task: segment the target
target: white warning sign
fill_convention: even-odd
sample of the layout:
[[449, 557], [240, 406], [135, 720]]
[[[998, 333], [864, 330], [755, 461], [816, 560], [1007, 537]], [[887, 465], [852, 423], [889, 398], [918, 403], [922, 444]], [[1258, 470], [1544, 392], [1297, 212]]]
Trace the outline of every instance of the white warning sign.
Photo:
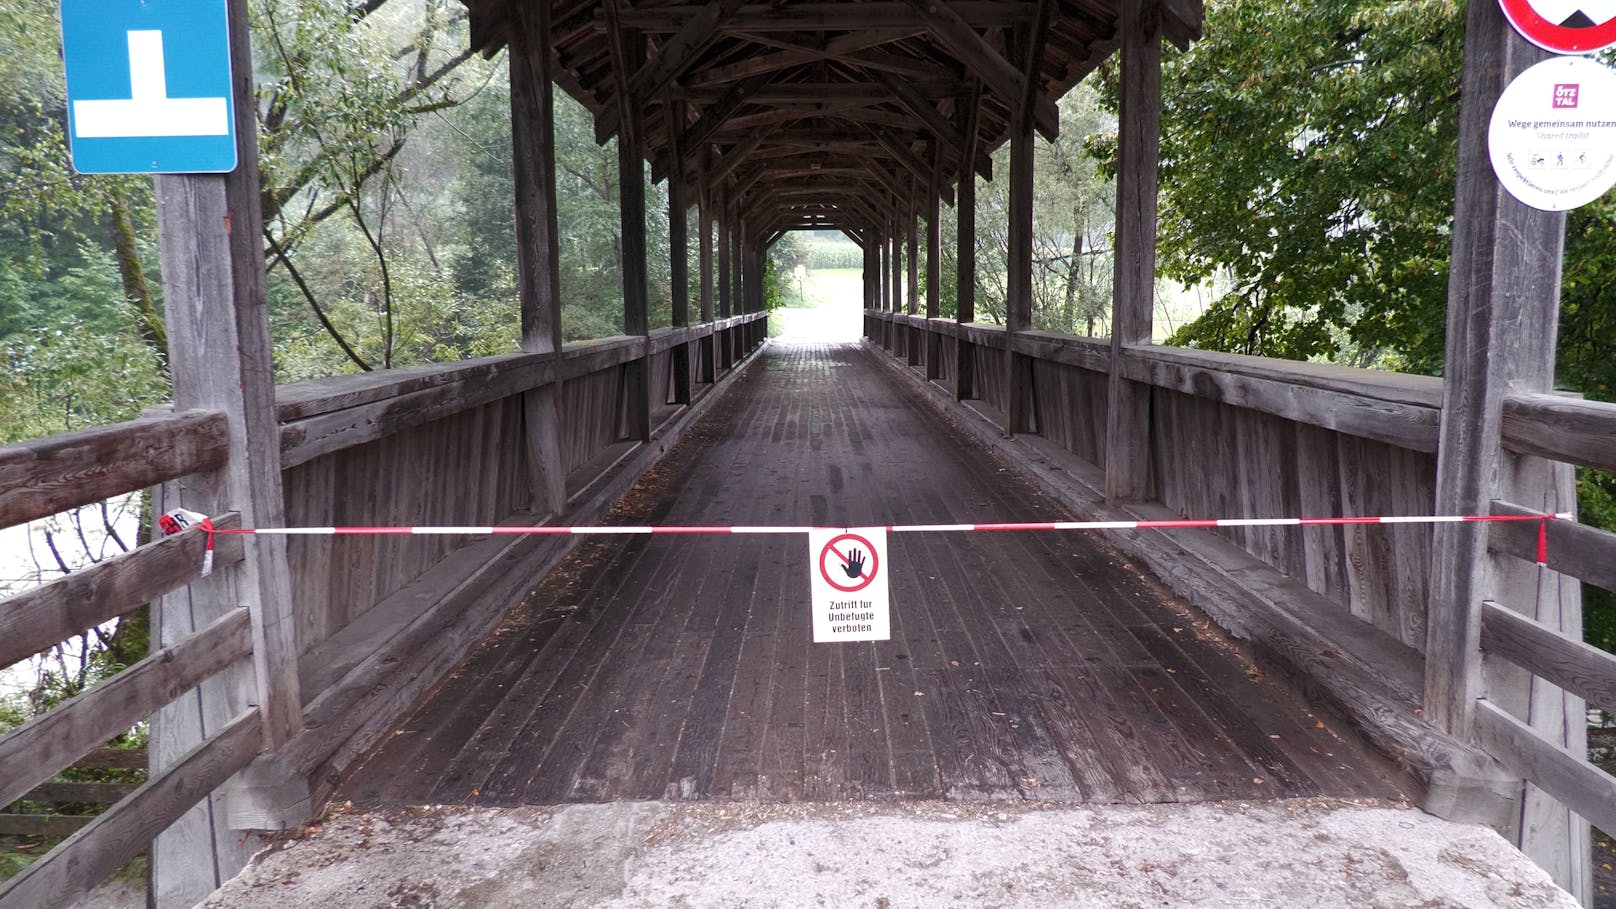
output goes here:
[[817, 529], [809, 532], [810, 584], [814, 643], [890, 640], [890, 605], [888, 592], [886, 530], [879, 527], [842, 530]]
[[1566, 211], [1596, 200], [1616, 184], [1616, 73], [1595, 60], [1582, 57], [1561, 57], [1539, 63], [1522, 72], [1503, 92], [1493, 113], [1489, 131], [1489, 150], [1493, 167], [1501, 184], [1519, 201], [1544, 211]]

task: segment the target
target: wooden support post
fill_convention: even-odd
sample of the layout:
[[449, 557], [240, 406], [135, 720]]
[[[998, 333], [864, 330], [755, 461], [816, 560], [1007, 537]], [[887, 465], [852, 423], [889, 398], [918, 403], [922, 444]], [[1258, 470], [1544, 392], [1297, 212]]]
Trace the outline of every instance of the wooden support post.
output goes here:
[[[517, 9], [512, 26], [509, 54], [517, 246], [517, 281], [521, 312], [521, 344], [524, 352], [550, 355], [559, 362], [562, 344], [553, 103], [548, 4]], [[565, 470], [561, 444], [560, 379], [524, 393], [525, 432], [531, 488], [531, 508], [537, 514], [562, 515], [566, 510]]]
[[[910, 180], [911, 188], [905, 218], [905, 232], [907, 244], [906, 275], [906, 311], [909, 316], [919, 315], [918, 209], [915, 197], [915, 181]], [[911, 366], [920, 365], [921, 347], [918, 331], [911, 322], [906, 324], [904, 336], [906, 362]]]
[[[962, 325], [975, 322], [976, 260], [976, 174], [967, 167], [963, 167], [956, 193], [957, 238], [956, 261], [956, 322]], [[975, 369], [974, 347], [961, 331], [956, 339], [955, 398], [961, 401], [975, 397], [974, 379]], [[962, 153], [964, 162], [974, 160], [978, 141], [979, 107], [980, 95], [976, 89], [961, 94], [957, 114], [963, 121], [962, 126], [965, 142]]]
[[[671, 315], [671, 323], [676, 329], [689, 325], [689, 278], [688, 219], [684, 173], [684, 155], [680, 140], [684, 108], [682, 103], [669, 97], [667, 103], [671, 151], [675, 165], [668, 182]], [[674, 403], [687, 406], [692, 401], [690, 344], [680, 344], [671, 349]]]
[[[700, 231], [698, 246], [698, 262], [700, 293], [700, 321], [709, 325], [714, 321], [714, 266], [713, 233], [715, 228], [711, 192], [704, 179], [699, 191], [698, 220]], [[716, 378], [715, 348], [716, 340], [713, 334], [708, 334], [700, 340], [700, 377], [702, 382], [712, 384]]]
[[1034, 132], [1032, 119], [1023, 107], [1017, 109], [1011, 126], [1010, 181], [1006, 289], [1006, 340], [1011, 344], [1005, 355], [1006, 383], [1008, 402], [1003, 430], [1007, 436], [1032, 431], [1031, 361], [1013, 350], [1013, 335], [1031, 328], [1032, 293], [1031, 274], [1033, 216]]
[[[941, 269], [941, 245], [940, 218], [941, 154], [934, 148], [931, 175], [931, 184], [926, 200], [926, 284], [925, 315], [928, 320], [940, 317]], [[940, 353], [942, 338], [928, 325], [924, 333], [924, 351], [925, 375], [928, 380], [935, 380], [941, 377]]]
[[864, 294], [864, 308], [867, 313], [876, 311], [879, 307], [879, 258], [878, 245], [872, 233], [863, 248], [863, 269], [862, 274]]
[[[637, 99], [625, 96], [619, 98], [618, 155], [625, 335], [649, 336], [649, 308], [646, 227], [644, 136], [640, 105]], [[649, 441], [651, 430], [649, 357], [647, 353], [624, 365], [625, 389], [623, 432], [626, 439]], [[644, 37], [632, 29], [613, 28], [621, 45], [621, 64], [634, 70], [644, 63]], [[615, 4], [608, 3], [608, 10], [615, 9]]]
[[1150, 387], [1122, 377], [1122, 366], [1129, 346], [1151, 342], [1155, 282], [1158, 170], [1161, 107], [1161, 45], [1158, 16], [1145, 14], [1145, 0], [1125, 0], [1121, 9], [1122, 90], [1119, 117], [1119, 170], [1117, 184], [1115, 259], [1105, 466], [1106, 496], [1113, 503], [1143, 500], [1149, 492]]
[[[731, 253], [732, 247], [730, 236], [731, 223], [727, 200], [721, 195], [718, 201], [716, 215], [718, 248], [717, 253], [717, 271], [716, 275], [718, 298], [718, 314], [721, 319], [729, 318], [733, 314], [731, 301], [732, 283], [730, 276], [732, 269]], [[729, 365], [726, 360], [724, 367]]]
[[[265, 286], [253, 74], [246, 0], [228, 0], [238, 167], [228, 175], [166, 176], [156, 178], [164, 300], [176, 408], [222, 411], [229, 427], [229, 460], [222, 469], [164, 485], [153, 507], [160, 510], [182, 507], [211, 515], [239, 511], [244, 526], [273, 527], [285, 524], [281, 463]], [[284, 537], [266, 536], [247, 540], [245, 560], [160, 600], [151, 631], [154, 651], [202, 629], [242, 605], [250, 610], [253, 650], [251, 662], [187, 692], [153, 716], [150, 762], [154, 774], [170, 767], [204, 739], [219, 734], [238, 713], [257, 705], [265, 750], [277, 749], [303, 728], [293, 605]], [[241, 869], [255, 846], [232, 829], [230, 811], [263, 818], [265, 826], [294, 826], [306, 821], [311, 808], [307, 783], [267, 756], [239, 776], [234, 784], [204, 800], [158, 837], [151, 848], [152, 900], [158, 907], [191, 906]]]
[[[1456, 200], [1450, 271], [1443, 397], [1437, 467], [1436, 514], [1486, 514], [1496, 498], [1551, 512], [1575, 510], [1574, 481], [1567, 466], [1505, 452], [1501, 446], [1502, 404], [1507, 395], [1551, 391], [1553, 383], [1565, 215], [1536, 210], [1514, 199], [1498, 183], [1488, 159], [1486, 135], [1496, 98], [1516, 75], [1548, 55], [1517, 35], [1494, 3], [1471, 3], [1467, 11]], [[1482, 696], [1530, 724], [1539, 735], [1581, 757], [1587, 753], [1583, 702], [1515, 667], [1483, 663], [1478, 645], [1482, 602], [1489, 599], [1550, 625], [1577, 641], [1582, 637], [1580, 593], [1574, 581], [1517, 559], [1488, 552], [1486, 524], [1436, 526], [1433, 562], [1436, 571], [1428, 609], [1424, 711], [1428, 719], [1460, 739], [1472, 736], [1476, 699]], [[1591, 898], [1588, 823], [1528, 783], [1522, 792], [1515, 830], [1503, 831], [1585, 905]], [[1465, 812], [1463, 803], [1429, 809], [1445, 814]]]

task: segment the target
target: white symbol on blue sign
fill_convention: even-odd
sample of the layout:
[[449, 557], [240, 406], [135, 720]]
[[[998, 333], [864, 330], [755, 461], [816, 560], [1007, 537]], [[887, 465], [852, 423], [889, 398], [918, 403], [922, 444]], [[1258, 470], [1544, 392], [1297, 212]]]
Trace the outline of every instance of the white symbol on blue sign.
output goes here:
[[68, 100], [69, 132], [74, 168], [82, 173], [219, 173], [233, 170], [237, 162], [226, 7], [224, 0], [63, 0], [61, 11]]

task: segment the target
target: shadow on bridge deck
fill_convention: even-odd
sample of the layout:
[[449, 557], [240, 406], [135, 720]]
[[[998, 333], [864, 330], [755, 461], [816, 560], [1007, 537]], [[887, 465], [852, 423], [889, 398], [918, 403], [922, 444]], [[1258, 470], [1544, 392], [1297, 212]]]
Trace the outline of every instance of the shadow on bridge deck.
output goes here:
[[[798, 537], [623, 537], [587, 540], [362, 762], [337, 796], [359, 804], [530, 804], [666, 797], [781, 800], [1018, 798], [1081, 802], [1159, 802], [1314, 795], [1402, 798], [1406, 779], [1333, 718], [1310, 708], [1283, 683], [1269, 677], [1194, 611], [1091, 534], [901, 534], [890, 539], [893, 640], [876, 644], [810, 644], [805, 543]], [[888, 382], [860, 346], [776, 346], [612, 513], [612, 523], [852, 525], [1060, 518], [1013, 470], [963, 438], [911, 390]]]

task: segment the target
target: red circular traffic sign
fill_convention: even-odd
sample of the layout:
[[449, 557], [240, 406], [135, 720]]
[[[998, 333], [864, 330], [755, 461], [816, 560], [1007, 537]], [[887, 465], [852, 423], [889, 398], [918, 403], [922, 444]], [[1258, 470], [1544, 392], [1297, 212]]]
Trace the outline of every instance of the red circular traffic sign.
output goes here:
[[1597, 51], [1616, 43], [1616, 6], [1605, 0], [1499, 0], [1507, 20], [1519, 33], [1533, 43], [1549, 51], [1562, 54], [1582, 54]]
[[[844, 533], [828, 541], [821, 550], [818, 560], [818, 569], [822, 578], [836, 590], [846, 593], [858, 592], [871, 584], [878, 573], [879, 559], [875, 547], [866, 539], [856, 534]], [[861, 566], [861, 572], [851, 584], [843, 584], [833, 574], [832, 568], [827, 565], [827, 559], [834, 556], [835, 560], [834, 571], [847, 578], [846, 567], [853, 564], [853, 551], [856, 547], [848, 544], [857, 544], [868, 552], [868, 566]]]

